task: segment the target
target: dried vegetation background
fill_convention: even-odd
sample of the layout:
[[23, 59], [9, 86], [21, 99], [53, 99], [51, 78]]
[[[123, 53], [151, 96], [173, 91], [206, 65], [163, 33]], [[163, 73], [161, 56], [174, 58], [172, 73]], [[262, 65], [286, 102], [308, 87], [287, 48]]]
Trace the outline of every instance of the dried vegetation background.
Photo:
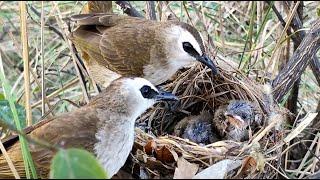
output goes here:
[[[318, 131], [320, 118], [313, 112], [319, 112], [320, 104], [319, 71], [313, 70], [308, 66], [290, 92], [274, 102], [270, 98], [270, 92], [266, 92], [264, 84], [271, 84], [292, 56], [298, 44], [291, 38], [303, 30], [307, 33], [318, 18], [319, 2], [312, 1], [295, 3], [277, 2], [273, 3], [261, 2], [163, 2], [153, 1], [149, 2], [131, 2], [132, 8], [147, 18], [162, 21], [173, 18], [192, 24], [201, 32], [206, 41], [207, 47], [219, 68], [220, 73], [219, 77], [213, 77], [200, 65], [179, 71], [174, 80], [164, 87], [175, 92], [182, 100], [178, 107], [179, 111], [174, 113], [164, 109], [164, 104], [159, 104], [138, 118], [137, 125], [142, 129], [137, 129], [135, 148], [126, 167], [134, 176], [155, 178], [162, 177], [176, 178], [189, 177], [210, 167], [210, 172], [215, 173], [217, 177], [237, 178], [304, 178], [313, 176], [319, 171], [320, 139]], [[98, 93], [97, 87], [92, 84], [81, 64], [74, 49], [65, 37], [74, 26], [68, 19], [69, 15], [79, 14], [85, 2], [45, 2], [43, 7], [45, 27], [41, 27], [41, 2], [27, 2], [27, 23], [30, 64], [29, 68], [31, 97], [28, 112], [32, 113], [33, 123], [38, 122], [43, 115], [50, 116], [69, 111], [88, 102], [89, 99]], [[175, 122], [190, 114], [196, 115], [203, 110], [214, 110], [220, 105], [232, 99], [244, 99], [252, 101], [260, 108], [264, 126], [245, 143], [221, 141], [204, 146], [196, 144], [184, 139], [170, 135]], [[1, 67], [10, 85], [10, 92], [18, 104], [25, 108], [25, 83], [23, 75], [22, 44], [20, 34], [20, 15], [18, 2], [0, 2], [0, 53]], [[303, 29], [292, 28], [288, 22], [292, 20], [293, 13], [298, 13], [303, 23]], [[113, 12], [124, 14], [118, 2], [113, 4]], [[8, 136], [9, 131], [1, 131], [1, 137]], [[1, 88], [0, 100], [5, 101]], [[287, 36], [288, 28], [293, 35]], [[1, 106], [3, 113], [6, 106]], [[42, 83], [41, 74], [45, 79]], [[43, 42], [40, 41], [43, 32]]]

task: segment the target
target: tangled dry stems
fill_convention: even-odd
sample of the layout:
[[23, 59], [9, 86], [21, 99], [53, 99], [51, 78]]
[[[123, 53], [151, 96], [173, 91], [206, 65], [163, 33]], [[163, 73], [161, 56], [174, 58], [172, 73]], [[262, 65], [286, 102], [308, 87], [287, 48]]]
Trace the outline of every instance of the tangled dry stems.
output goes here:
[[[272, 100], [271, 94], [271, 90], [265, 86], [257, 83], [236, 69], [224, 63], [218, 66], [219, 72], [218, 76], [212, 76], [211, 71], [200, 64], [190, 68], [182, 70], [175, 76], [171, 82], [166, 83], [163, 87], [164, 89], [172, 92], [180, 97], [180, 103], [174, 107], [174, 110], [168, 110], [168, 108], [164, 108], [163, 104], [159, 104], [150, 109], [137, 120], [140, 127], [136, 129], [136, 137], [135, 144], [140, 153], [144, 154], [147, 158], [153, 156], [145, 153], [145, 146], [152, 141], [158, 149], [165, 146], [177, 160], [177, 156], [181, 156], [190, 162], [198, 163], [201, 168], [205, 168], [222, 159], [243, 159], [254, 151], [258, 151], [263, 154], [265, 159], [272, 159], [267, 163], [274, 167], [270, 168], [266, 167], [263, 172], [270, 171], [267, 173], [261, 173], [256, 170], [254, 174], [248, 174], [247, 177], [257, 177], [257, 176], [266, 178], [276, 174], [277, 168], [277, 159], [282, 148], [279, 146], [271, 151], [283, 138], [282, 124], [284, 111], [279, 108]], [[255, 105], [259, 120], [262, 122], [261, 128], [250, 137], [249, 141], [243, 142], [237, 142], [224, 140], [203, 146], [182, 138], [171, 135], [175, 124], [183, 118], [189, 115], [198, 115], [202, 110], [207, 110], [213, 113], [220, 105], [223, 105], [234, 99], [239, 99], [251, 101]], [[157, 170], [154, 166], [148, 170]], [[146, 165], [148, 167], [147, 160], [144, 158]], [[165, 162], [162, 166], [169, 166]], [[175, 169], [172, 163], [171, 168]], [[232, 176], [237, 175], [234, 172]]]

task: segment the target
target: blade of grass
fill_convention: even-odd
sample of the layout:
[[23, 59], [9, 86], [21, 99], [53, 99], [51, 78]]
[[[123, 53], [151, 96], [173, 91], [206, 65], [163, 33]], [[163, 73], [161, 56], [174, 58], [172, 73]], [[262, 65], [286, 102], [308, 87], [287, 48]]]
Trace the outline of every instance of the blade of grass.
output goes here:
[[[7, 81], [6, 76], [5, 78], [4, 70], [1, 57], [1, 53], [0, 55], [0, 78], [2, 85], [2, 89], [3, 87], [4, 94], [9, 103], [14, 119], [13, 119], [15, 123], [17, 129], [20, 130], [22, 129], [20, 123], [16, 107], [15, 106], [14, 101], [15, 101], [13, 97], [11, 96], [10, 91], [11, 88]], [[30, 178], [29, 164], [27, 163], [29, 162], [27, 158], [28, 158], [26, 154], [30, 153], [27, 146], [26, 147], [26, 142], [24, 138], [20, 136], [19, 137], [21, 144], [22, 155], [25, 167], [26, 175], [27, 178]], [[29, 157], [31, 158], [31, 154]]]
[[43, 50], [44, 42], [44, 10], [44, 6], [43, 8], [44, 3], [45, 2], [41, 1], [41, 36], [40, 34], [41, 42], [41, 50], [40, 48], [41, 54], [41, 85], [42, 105], [41, 111], [42, 113], [42, 117], [45, 113], [45, 101], [46, 97], [45, 88], [45, 78], [44, 59], [44, 48]]
[[281, 34], [273, 52], [265, 69], [265, 75], [269, 69], [269, 68], [274, 60], [274, 57], [278, 49], [280, 49], [280, 46], [283, 38], [286, 33], [288, 28], [289, 28], [290, 25], [294, 15], [298, 7], [300, 2], [298, 0], [295, 4], [295, 5], [289, 17], [288, 18], [287, 22]]
[[249, 58], [243, 62], [243, 61], [245, 51], [246, 51], [248, 45], [249, 45], [249, 49], [253, 48], [252, 47], [253, 28], [254, 21], [256, 14], [256, 9], [257, 5], [256, 4], [258, 3], [254, 2], [253, 2], [251, 15], [250, 20], [249, 29], [248, 33], [246, 37], [246, 40], [243, 52], [241, 55], [240, 62], [238, 68], [240, 68], [242, 63], [242, 62], [244, 63], [243, 67], [240, 69], [244, 69], [249, 61], [250, 60], [250, 56]]
[[[47, 100], [48, 100], [52, 99], [56, 97], [62, 92], [70, 88], [75, 86], [78, 83], [79, 79], [80, 78], [76, 78], [76, 79], [71, 80], [65, 83], [65, 85], [61, 88], [55, 91], [49, 95], [47, 96]], [[35, 107], [40, 105], [42, 102], [42, 100], [41, 100], [37, 102], [32, 105], [33, 108], [35, 108]]]
[[[21, 33], [22, 51], [24, 66], [24, 82], [25, 90], [26, 118], [27, 124], [28, 126], [32, 125], [31, 105], [30, 104], [30, 78], [29, 69], [28, 48], [27, 25], [26, 1], [21, 1], [20, 4], [20, 23]], [[27, 143], [24, 139], [21, 144], [22, 148], [22, 153], [26, 170], [26, 175], [30, 177], [29, 166], [30, 164], [31, 173], [33, 178], [37, 178], [35, 167], [32, 160], [30, 152], [28, 148]], [[10, 104], [11, 109], [16, 111], [12, 100]], [[16, 116], [17, 124], [20, 131], [21, 127], [19, 123], [18, 116], [17, 118]]]
[[[63, 18], [62, 16], [57, 2], [52, 2], [53, 5], [57, 7], [56, 10], [57, 14], [55, 16], [56, 22], [57, 20], [58, 25], [62, 30], [63, 28], [63, 36], [65, 40], [66, 41], [68, 46], [71, 51], [72, 60], [74, 64], [79, 80], [80, 85], [84, 96], [84, 98], [87, 104], [89, 101], [89, 97], [85, 84], [84, 80], [81, 75], [80, 69], [77, 62], [77, 58], [75, 53], [75, 49], [71, 42], [67, 37], [68, 32], [68, 28], [67, 28], [65, 23], [63, 23]], [[84, 73], [84, 70], [83, 71]]]
[[27, 29], [26, 10], [26, 6], [25, 2], [20, 2], [20, 16], [21, 32], [22, 52], [23, 59], [24, 65], [24, 80], [25, 96], [26, 116], [27, 126], [31, 126], [32, 125], [32, 121], [30, 103], [30, 80], [29, 67], [28, 40]]
[[274, 3], [275, 2], [271, 1], [271, 4], [268, 8], [263, 20], [261, 25], [259, 29], [256, 37], [254, 41], [254, 43], [255, 45], [257, 41], [259, 36], [260, 36], [260, 34], [264, 28], [268, 19], [267, 18], [269, 14], [271, 11], [272, 6]]

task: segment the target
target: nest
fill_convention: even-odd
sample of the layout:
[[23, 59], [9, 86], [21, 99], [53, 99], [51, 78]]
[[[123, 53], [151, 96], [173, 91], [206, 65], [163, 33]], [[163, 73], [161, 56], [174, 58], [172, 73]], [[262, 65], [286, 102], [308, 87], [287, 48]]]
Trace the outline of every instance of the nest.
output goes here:
[[[193, 67], [179, 71], [173, 79], [163, 85], [164, 89], [172, 92], [180, 98], [180, 103], [175, 105], [174, 110], [170, 110], [166, 104], [158, 104], [142, 115], [137, 121], [136, 136], [134, 148], [131, 158], [131, 173], [136, 174], [141, 178], [172, 178], [176, 176], [177, 163], [182, 158], [193, 165], [196, 165], [198, 173], [216, 163], [226, 159], [234, 161], [241, 162], [237, 167], [228, 169], [225, 173], [225, 178], [270, 178], [277, 174], [277, 159], [281, 153], [281, 143], [284, 136], [281, 125], [283, 117], [283, 112], [277, 105], [272, 102], [271, 92], [266, 90], [266, 86], [257, 83], [236, 69], [224, 63], [224, 66], [218, 65], [219, 75], [213, 76], [210, 70], [199, 64]], [[227, 103], [231, 100], [238, 100], [246, 100], [252, 102], [255, 106], [261, 121], [261, 126], [246, 142], [236, 142], [228, 140], [223, 140], [205, 145], [195, 143], [183, 138], [172, 135], [174, 126], [183, 118], [190, 115], [196, 115], [205, 110], [213, 113], [219, 106]], [[270, 165], [265, 167], [266, 162]]]

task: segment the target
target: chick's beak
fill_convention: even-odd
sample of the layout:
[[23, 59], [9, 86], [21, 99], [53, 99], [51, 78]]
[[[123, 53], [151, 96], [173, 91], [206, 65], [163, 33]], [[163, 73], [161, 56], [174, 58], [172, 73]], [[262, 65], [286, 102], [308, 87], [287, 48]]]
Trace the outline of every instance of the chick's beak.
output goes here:
[[218, 73], [217, 69], [214, 63], [213, 62], [207, 55], [203, 54], [204, 55], [199, 56], [195, 59], [198, 59], [196, 60], [202, 63], [208, 67], [212, 70], [213, 75], [217, 75]]
[[227, 112], [226, 114], [225, 112], [225, 116], [227, 117], [229, 123], [234, 126], [238, 127], [242, 127], [245, 123], [243, 119], [239, 116], [231, 114]]
[[178, 97], [177, 97], [171, 93], [161, 90], [158, 91], [160, 92], [156, 95], [155, 99], [158, 101], [177, 101], [179, 100]]

